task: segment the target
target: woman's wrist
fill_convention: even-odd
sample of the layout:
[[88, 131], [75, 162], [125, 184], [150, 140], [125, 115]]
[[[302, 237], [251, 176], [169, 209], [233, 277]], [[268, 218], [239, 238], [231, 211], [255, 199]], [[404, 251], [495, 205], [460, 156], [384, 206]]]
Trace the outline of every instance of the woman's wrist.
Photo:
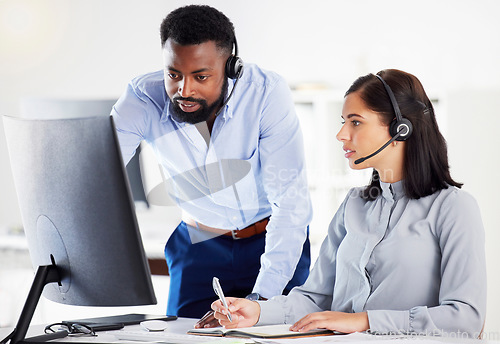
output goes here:
[[354, 313], [357, 317], [359, 328], [359, 332], [363, 331], [367, 331], [370, 328], [368, 315], [366, 311], [365, 312], [355, 313]]

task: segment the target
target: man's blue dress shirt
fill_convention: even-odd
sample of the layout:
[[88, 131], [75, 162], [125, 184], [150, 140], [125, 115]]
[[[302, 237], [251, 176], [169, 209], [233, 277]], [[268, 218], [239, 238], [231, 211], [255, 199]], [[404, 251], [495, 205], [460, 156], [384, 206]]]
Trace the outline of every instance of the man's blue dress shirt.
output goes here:
[[[312, 217], [312, 211], [307, 184], [302, 135], [288, 85], [281, 77], [274, 73], [263, 70], [252, 64], [247, 64], [230, 100], [215, 120], [208, 145], [200, 131], [206, 131], [206, 123], [193, 125], [176, 122], [170, 114], [169, 99], [165, 91], [163, 70], [138, 77], [131, 81], [125, 93], [118, 101], [112, 110], [125, 163], [130, 160], [142, 139], [150, 144], [168, 180], [169, 193], [186, 214], [201, 224], [222, 229], [241, 229], [267, 216], [271, 216], [267, 229], [265, 252], [261, 258], [261, 269], [253, 290], [266, 298], [280, 294], [292, 276], [301, 254], [307, 227]], [[234, 86], [234, 82], [229, 82], [228, 95]]]

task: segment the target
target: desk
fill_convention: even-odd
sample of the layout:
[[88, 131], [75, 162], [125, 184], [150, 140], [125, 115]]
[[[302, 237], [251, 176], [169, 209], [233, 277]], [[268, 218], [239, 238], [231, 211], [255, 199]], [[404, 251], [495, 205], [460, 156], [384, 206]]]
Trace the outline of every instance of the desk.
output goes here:
[[[323, 344], [340, 342], [357, 343], [371, 342], [374, 344], [393, 344], [397, 343], [426, 344], [454, 343], [475, 344], [500, 344], [500, 341], [470, 339], [446, 337], [395, 336], [390, 336], [359, 334], [352, 334], [344, 336], [326, 336], [307, 338], [289, 339], [271, 340], [267, 339], [260, 342], [268, 344], [276, 343], [287, 344], [314, 344], [319, 343]], [[84, 343], [126, 343], [131, 341], [117, 340], [113, 334], [114, 330], [107, 332], [98, 332], [98, 337], [67, 337], [61, 340], [65, 342]], [[197, 319], [183, 318], [176, 319], [178, 320], [168, 322], [168, 326], [165, 332], [176, 334], [185, 334], [188, 330], [192, 328]], [[235, 342], [235, 339], [197, 336], [193, 336], [207, 341], [216, 343], [221, 342]], [[34, 336], [43, 334], [44, 325], [36, 325], [29, 327], [28, 336]], [[12, 329], [10, 328], [0, 328], [0, 340], [8, 335]], [[124, 328], [127, 330], [136, 330], [140, 329], [140, 325], [131, 325]], [[240, 343], [246, 342], [251, 344], [252, 340], [241, 340]], [[55, 340], [50, 343], [57, 343], [59, 340]]]
[[[103, 331], [101, 332], [97, 332], [98, 336], [96, 337], [89, 337], [85, 336], [79, 337], [67, 337], [61, 340], [63, 341], [80, 342], [94, 342], [98, 343], [101, 342], [107, 343], [116, 342], [122, 342], [124, 341], [119, 341], [111, 334], [115, 331]], [[182, 318], [176, 319], [178, 320], [168, 322], [168, 327], [164, 332], [180, 334], [185, 334], [188, 330], [192, 328], [198, 319]], [[45, 325], [33, 325], [29, 327], [27, 337], [37, 336], [43, 334], [44, 332]], [[0, 339], [4, 338], [12, 331], [13, 327], [0, 328]], [[125, 327], [128, 330], [137, 330], [141, 328], [140, 325], [130, 325]], [[52, 342], [56, 343], [57, 339]]]

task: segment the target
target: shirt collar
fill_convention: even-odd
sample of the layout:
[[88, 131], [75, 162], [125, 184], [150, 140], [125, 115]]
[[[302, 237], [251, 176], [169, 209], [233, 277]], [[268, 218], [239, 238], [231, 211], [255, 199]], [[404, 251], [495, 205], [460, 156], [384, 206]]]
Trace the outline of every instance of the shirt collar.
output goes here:
[[[161, 115], [160, 122], [164, 122], [168, 121], [169, 117], [171, 117], [170, 110], [170, 106], [171, 100], [167, 95], [165, 91], [163, 95], [165, 105]], [[233, 99], [230, 99], [219, 114], [222, 114], [224, 120], [228, 119], [233, 117], [233, 108], [232, 103]], [[234, 87], [235, 82], [229, 82], [228, 85], [226, 94], [229, 95]], [[182, 126], [187, 123], [177, 123]], [[172, 118], [173, 121], [177, 122]]]
[[397, 200], [404, 196], [404, 193], [403, 182], [401, 179], [400, 181], [393, 183], [387, 183], [380, 181], [380, 185], [382, 190], [382, 196], [387, 199], [393, 200]]

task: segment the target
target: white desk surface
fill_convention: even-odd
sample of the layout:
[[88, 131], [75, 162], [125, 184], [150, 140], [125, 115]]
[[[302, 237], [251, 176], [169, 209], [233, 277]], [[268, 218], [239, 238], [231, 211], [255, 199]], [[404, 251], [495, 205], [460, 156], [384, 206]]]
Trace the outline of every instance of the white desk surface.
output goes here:
[[[87, 342], [102, 342], [106, 343], [117, 342], [122, 343], [125, 341], [119, 341], [112, 335], [113, 331], [96, 332], [99, 334], [95, 337], [81, 336], [83, 337], [66, 337], [62, 339], [62, 341]], [[178, 320], [168, 322], [168, 326], [165, 332], [170, 333], [174, 333], [185, 334], [188, 330], [192, 328], [198, 319], [182, 318], [176, 319]], [[38, 336], [44, 333], [45, 325], [32, 325], [29, 329], [26, 337]], [[2, 339], [8, 335], [12, 330], [12, 328], [5, 327], [0, 329], [0, 339]], [[140, 325], [129, 325], [124, 329], [131, 330], [139, 330], [141, 329]], [[57, 340], [52, 341], [56, 344]]]
[[[372, 335], [357, 333], [356, 334], [336, 336], [324, 336], [307, 338], [287, 339], [276, 339], [256, 340], [255, 343], [274, 344], [272, 343], [293, 344], [305, 344], [347, 342], [352, 344], [356, 343], [371, 342], [375, 344], [385, 344], [406, 343], [419, 344], [466, 343], [474, 344], [478, 343], [485, 344], [500, 344], [500, 340], [478, 340], [453, 337], [434, 337], [412, 336], [394, 336]], [[114, 330], [107, 332], [98, 332], [98, 337], [66, 337], [61, 340], [65, 342], [107, 343], [120, 343], [135, 342], [130, 341], [118, 340], [113, 335]], [[169, 325], [164, 332], [176, 334], [186, 334], [187, 331], [192, 328], [197, 319], [183, 318], [176, 319], [178, 320], [168, 322]], [[205, 338], [212, 343], [253, 343], [252, 340], [221, 338], [217, 341], [212, 337]], [[35, 325], [30, 327], [27, 337], [43, 334], [44, 325]], [[0, 328], [0, 340], [9, 334], [12, 328]], [[124, 328], [127, 330], [138, 330], [142, 328], [138, 325], [131, 325]], [[51, 343], [57, 343], [56, 339]]]

